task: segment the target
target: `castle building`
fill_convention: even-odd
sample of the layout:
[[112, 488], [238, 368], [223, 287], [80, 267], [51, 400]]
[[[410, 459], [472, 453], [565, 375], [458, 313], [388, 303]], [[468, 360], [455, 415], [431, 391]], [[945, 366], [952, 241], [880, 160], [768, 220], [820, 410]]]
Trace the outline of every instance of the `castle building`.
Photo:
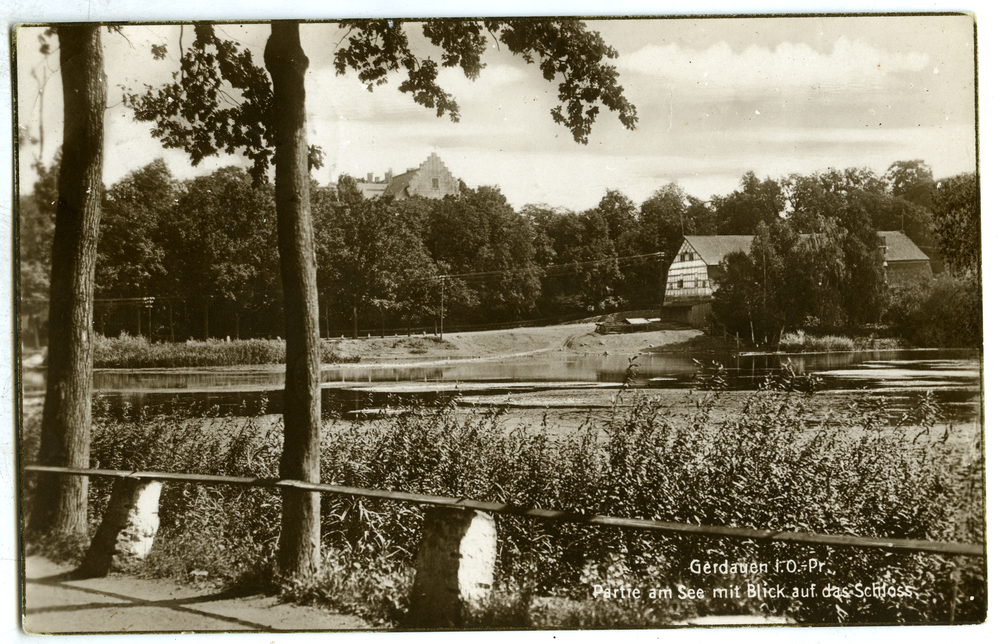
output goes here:
[[450, 172], [436, 153], [432, 153], [419, 167], [409, 169], [404, 173], [395, 176], [390, 168], [381, 180], [368, 173], [366, 180], [357, 181], [357, 186], [365, 198], [377, 197], [385, 195], [395, 199], [405, 199], [415, 197], [425, 197], [435, 199], [440, 199], [447, 195], [460, 195], [459, 182]]

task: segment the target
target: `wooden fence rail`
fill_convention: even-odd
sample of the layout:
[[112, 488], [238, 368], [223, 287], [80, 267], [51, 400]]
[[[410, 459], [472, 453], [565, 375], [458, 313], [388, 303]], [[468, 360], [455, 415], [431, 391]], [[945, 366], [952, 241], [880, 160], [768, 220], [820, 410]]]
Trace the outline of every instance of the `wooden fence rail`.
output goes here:
[[23, 468], [25, 472], [46, 473], [81, 476], [101, 476], [114, 478], [188, 482], [212, 485], [233, 485], [270, 488], [296, 488], [320, 492], [397, 501], [456, 509], [475, 510], [483, 512], [530, 517], [545, 520], [662, 532], [679, 533], [726, 538], [735, 538], [794, 543], [806, 545], [873, 548], [894, 551], [917, 552], [978, 557], [986, 556], [984, 545], [887, 538], [877, 538], [754, 529], [724, 526], [698, 525], [677, 522], [627, 518], [525, 507], [519, 505], [460, 498], [312, 483], [295, 480], [267, 479], [218, 475], [73, 468], [28, 465]]

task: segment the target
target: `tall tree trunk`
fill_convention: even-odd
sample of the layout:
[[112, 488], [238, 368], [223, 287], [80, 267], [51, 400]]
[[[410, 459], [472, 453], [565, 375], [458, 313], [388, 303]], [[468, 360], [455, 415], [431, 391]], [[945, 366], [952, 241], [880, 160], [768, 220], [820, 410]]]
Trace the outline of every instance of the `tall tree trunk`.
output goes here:
[[[275, 21], [265, 49], [264, 60], [274, 86], [273, 125], [276, 137], [275, 158], [275, 193], [286, 332], [286, 371], [283, 401], [284, 442], [280, 465], [280, 477], [319, 483], [320, 463], [320, 351], [318, 297], [310, 201], [304, 79], [309, 60], [301, 48], [298, 23]], [[282, 519], [277, 558], [278, 569], [288, 576], [306, 576], [318, 570], [320, 554], [320, 499], [318, 493], [286, 488], [282, 490]]]
[[[44, 403], [39, 460], [44, 465], [89, 468], [93, 353], [92, 346], [93, 290], [102, 197], [103, 141], [106, 88], [100, 30], [98, 25], [58, 26], [64, 109], [63, 154], [59, 172], [58, 199], [52, 252], [47, 389]], [[46, 476], [39, 478], [28, 527], [34, 531], [87, 537], [87, 478], [71, 476]]]

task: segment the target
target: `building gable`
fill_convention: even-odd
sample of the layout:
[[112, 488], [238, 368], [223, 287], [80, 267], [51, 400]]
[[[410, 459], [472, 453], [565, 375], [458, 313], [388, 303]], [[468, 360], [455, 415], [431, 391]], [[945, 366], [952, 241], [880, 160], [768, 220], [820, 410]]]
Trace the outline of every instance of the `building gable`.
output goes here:
[[715, 267], [721, 264], [726, 255], [737, 252], [743, 252], [749, 254], [754, 239], [754, 235], [715, 235], [713, 236], [686, 236], [685, 241], [701, 258], [707, 266]]
[[408, 196], [418, 196], [439, 199], [447, 195], [460, 195], [459, 182], [445, 166], [443, 161], [433, 152], [417, 169], [410, 179], [407, 188]]
[[436, 153], [432, 153], [418, 168], [412, 168], [399, 175], [393, 175], [392, 170], [387, 170], [384, 180], [373, 179], [371, 172], [365, 180], [355, 182], [365, 198], [387, 196], [393, 199], [405, 199], [419, 196], [435, 199], [440, 199], [448, 195], [457, 196], [461, 194], [459, 181], [453, 176]]

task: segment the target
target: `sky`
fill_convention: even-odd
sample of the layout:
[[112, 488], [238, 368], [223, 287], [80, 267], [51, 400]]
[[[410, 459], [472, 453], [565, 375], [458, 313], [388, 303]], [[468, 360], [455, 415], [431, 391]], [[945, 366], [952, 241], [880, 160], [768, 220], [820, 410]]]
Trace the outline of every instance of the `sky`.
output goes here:
[[[587, 20], [620, 55], [614, 62], [627, 98], [638, 107], [638, 129], [629, 132], [608, 109], [602, 110], [587, 146], [575, 143], [569, 131], [553, 122], [549, 112], [556, 104], [557, 85], [544, 80], [538, 70], [489, 40], [485, 69], [474, 83], [455, 69], [442, 69], [440, 83], [461, 105], [460, 123], [441, 118], [397, 90], [402, 73], [369, 93], [355, 75], [337, 76], [332, 55], [346, 32], [330, 22], [302, 26], [303, 45], [310, 62], [307, 78], [308, 140], [324, 149], [326, 166], [313, 174], [324, 185], [343, 173], [358, 177], [406, 171], [436, 152], [452, 172], [471, 186], [497, 185], [515, 208], [534, 203], [579, 210], [595, 206], [608, 188], [618, 190], [639, 204], [663, 186], [675, 181], [691, 196], [706, 199], [735, 190], [745, 172], [777, 178], [794, 173], [808, 174], [830, 168], [867, 167], [881, 174], [897, 160], [923, 159], [939, 178], [976, 170], [973, 18], [966, 16], [911, 16], [903, 17], [838, 17]], [[167, 82], [178, 67], [180, 27], [173, 25], [133, 25], [103, 37], [109, 94], [106, 128], [105, 183], [110, 184], [161, 156], [179, 179], [247, 160], [229, 155], [212, 158], [193, 168], [182, 151], [165, 149], [121, 102], [122, 90], [135, 91]], [[61, 97], [57, 53], [44, 60], [38, 50], [37, 29], [24, 28], [16, 34], [18, 129], [34, 142], [20, 149], [21, 185], [30, 190], [35, 158], [49, 164], [61, 138]], [[268, 25], [221, 24], [219, 33], [251, 51], [261, 65]], [[406, 28], [418, 56], [437, 57], [415, 21]], [[149, 50], [152, 44], [167, 45], [168, 58], [154, 62]], [[184, 30], [184, 43], [189, 43], [194, 30]]]

